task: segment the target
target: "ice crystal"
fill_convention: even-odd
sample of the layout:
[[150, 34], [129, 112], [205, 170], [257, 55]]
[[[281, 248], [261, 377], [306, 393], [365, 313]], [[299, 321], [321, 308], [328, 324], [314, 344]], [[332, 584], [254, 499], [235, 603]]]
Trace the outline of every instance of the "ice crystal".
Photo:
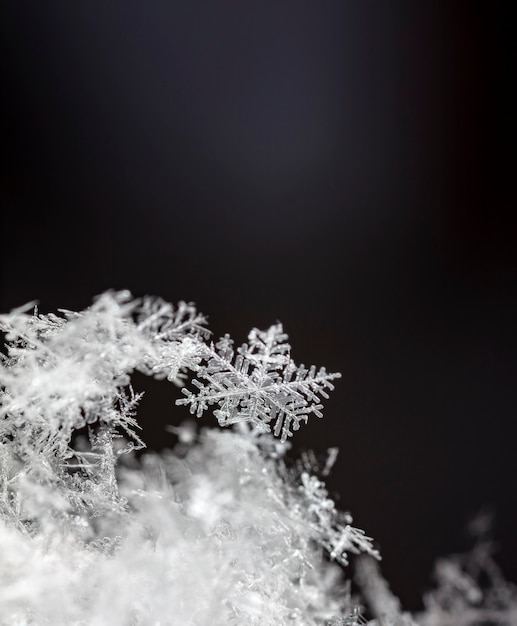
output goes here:
[[[379, 556], [370, 538], [352, 524], [351, 515], [338, 511], [321, 478], [328, 474], [338, 451], [332, 447], [318, 474], [312, 455], [305, 455], [299, 463], [287, 464], [288, 439], [311, 414], [321, 416], [321, 402], [339, 375], [294, 364], [283, 328], [279, 323], [264, 331], [252, 330], [246, 343], [235, 351], [229, 335], [212, 345], [205, 321], [192, 304], [182, 303], [175, 307], [157, 298], [132, 299], [128, 292], [108, 292], [81, 313], [41, 314], [30, 305], [0, 316], [0, 328], [5, 334], [5, 352], [0, 359], [0, 626], [220, 626], [360, 626], [407, 626], [414, 623], [402, 610], [370, 558]], [[438, 565], [439, 588], [426, 598], [427, 611], [418, 618], [422, 626], [474, 625], [481, 621], [508, 626], [516, 622], [516, 595], [480, 544], [469, 562], [451, 559]], [[129, 377], [135, 370], [182, 386], [191, 372], [197, 393], [186, 389], [180, 401], [199, 417], [211, 407], [223, 429], [197, 429], [193, 422], [169, 427], [179, 440], [175, 448], [160, 454], [134, 451], [143, 447], [136, 415], [140, 395], [133, 392]], [[357, 553], [366, 553], [370, 560], [358, 565], [358, 581], [373, 619], [368, 623], [358, 601], [353, 599], [343, 566]], [[476, 578], [480, 571], [489, 576], [489, 589], [482, 589]]]
[[206, 364], [195, 367], [197, 378], [192, 381], [198, 393], [183, 389], [186, 398], [178, 400], [178, 404], [190, 405], [190, 411], [200, 417], [212, 404], [219, 407], [213, 412], [222, 426], [243, 422], [250, 423], [257, 432], [270, 432], [273, 423], [273, 433], [285, 442], [312, 413], [322, 418], [322, 407], [319, 397], [328, 398], [327, 390], [335, 388], [331, 381], [339, 377], [338, 373], [329, 374], [323, 367], [318, 370], [314, 365], [307, 369], [302, 365], [296, 366], [290, 356], [290, 346], [281, 324], [275, 324], [265, 331], [253, 329], [248, 336], [248, 342], [239, 347], [235, 352], [231, 338], [227, 334], [215, 345], [210, 345], [205, 358]]
[[470, 529], [475, 539], [475, 544], [472, 550], [465, 554], [461, 554], [439, 559], [435, 566], [436, 589], [428, 593], [424, 598], [426, 610], [420, 619], [422, 626], [476, 626], [480, 624], [517, 624], [517, 587], [506, 581], [494, 559], [494, 547], [490, 536], [491, 526], [490, 516], [483, 512], [470, 524]]
[[303, 471], [301, 475], [301, 484], [298, 489], [302, 496], [304, 512], [309, 513], [309, 522], [320, 542], [327, 550], [331, 559], [336, 560], [344, 565], [348, 564], [348, 553], [358, 554], [364, 552], [376, 558], [380, 558], [379, 552], [372, 547], [372, 539], [366, 536], [363, 530], [351, 526], [352, 518], [349, 514], [338, 511], [333, 500], [329, 498], [325, 484], [315, 476]]
[[[138, 398], [131, 389], [129, 375], [134, 369], [178, 382], [186, 369], [200, 359], [201, 337], [206, 336], [205, 321], [192, 306], [181, 302], [177, 309], [159, 300], [133, 301], [127, 292], [105, 293], [88, 309], [80, 313], [63, 311], [63, 316], [27, 314], [28, 306], [0, 317], [0, 329], [6, 333], [7, 355], [2, 355], [0, 366], [0, 437], [5, 475], [11, 475], [7, 484], [22, 480], [47, 486], [77, 507], [80, 503], [93, 514], [118, 503], [114, 473], [117, 452], [113, 451], [113, 439], [125, 435], [129, 448], [143, 447], [134, 413]], [[73, 433], [89, 427], [90, 449], [83, 451], [72, 448]], [[16, 499], [15, 516], [21, 524], [23, 513], [18, 490], [8, 489], [8, 508]]]

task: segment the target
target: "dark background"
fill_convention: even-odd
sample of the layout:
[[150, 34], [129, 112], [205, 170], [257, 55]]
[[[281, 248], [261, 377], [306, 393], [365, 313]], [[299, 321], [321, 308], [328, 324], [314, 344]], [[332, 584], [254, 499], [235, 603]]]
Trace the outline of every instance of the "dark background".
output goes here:
[[[249, 330], [281, 320], [291, 339], [295, 361], [321, 365], [344, 373], [321, 421], [315, 419], [296, 436], [296, 445], [321, 452], [334, 445], [342, 451], [329, 487], [342, 495], [339, 504], [354, 513], [356, 523], [376, 538], [384, 555], [383, 570], [408, 609], [417, 607], [437, 556], [467, 548], [466, 523], [482, 506], [494, 509], [500, 562], [509, 578], [517, 579], [515, 479], [516, 465], [516, 348], [515, 109], [510, 4], [443, 1], [221, 1], [25, 2], [3, 2], [0, 20], [4, 114], [2, 120], [2, 265], [0, 303], [2, 312], [37, 298], [42, 311], [86, 307], [95, 295], [109, 288], [129, 288], [136, 295], [155, 294], [171, 301], [192, 300], [208, 315], [215, 336], [229, 332], [241, 343]], [[156, 449], [173, 443], [163, 424], [180, 422], [186, 412], [172, 405], [178, 390], [151, 382], [141, 408], [145, 439]]]

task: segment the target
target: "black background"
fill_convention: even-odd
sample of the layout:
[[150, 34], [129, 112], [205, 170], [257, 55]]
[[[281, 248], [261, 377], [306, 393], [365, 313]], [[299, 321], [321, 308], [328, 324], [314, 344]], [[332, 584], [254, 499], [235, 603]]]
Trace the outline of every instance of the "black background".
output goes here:
[[[516, 354], [515, 103], [511, 92], [517, 71], [512, 60], [510, 3], [382, 1], [164, 2], [24, 2], [3, 2], [0, 18], [4, 114], [2, 128], [2, 267], [0, 301], [2, 312], [36, 298], [42, 311], [83, 308], [105, 288], [129, 288], [135, 295], [156, 294], [170, 301], [195, 300], [216, 336], [229, 332], [241, 343], [252, 326], [266, 327], [280, 319], [290, 335], [295, 361], [321, 365], [344, 373], [321, 421], [314, 419], [295, 437], [298, 448], [341, 448], [338, 463], [329, 484], [359, 525], [376, 538], [384, 556], [383, 569], [408, 608], [417, 607], [437, 556], [468, 547], [465, 530], [469, 517], [485, 506], [494, 509], [500, 563], [510, 578], [517, 579], [515, 528]], [[178, 390], [150, 381], [141, 414], [144, 437], [156, 449], [173, 443], [163, 424], [181, 422], [185, 410], [172, 406]]]

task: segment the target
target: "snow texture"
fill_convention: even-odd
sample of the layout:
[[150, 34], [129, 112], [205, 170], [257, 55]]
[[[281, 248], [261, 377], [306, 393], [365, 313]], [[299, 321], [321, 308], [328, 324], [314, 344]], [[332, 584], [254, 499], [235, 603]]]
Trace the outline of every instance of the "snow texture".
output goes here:
[[[336, 459], [337, 450], [332, 448], [319, 475], [308, 455], [294, 465], [286, 462], [288, 439], [311, 414], [321, 417], [321, 398], [326, 399], [338, 374], [293, 364], [287, 337], [279, 323], [264, 331], [251, 330], [247, 343], [235, 350], [228, 335], [213, 345], [204, 317], [190, 304], [171, 305], [157, 298], [134, 300], [128, 292], [109, 292], [99, 297], [86, 311], [43, 315], [32, 304], [0, 316], [0, 328], [5, 334], [5, 349], [0, 362], [0, 626], [148, 626], [259, 625], [409, 626], [417, 622], [403, 612], [374, 563], [380, 557], [369, 537], [352, 525], [351, 515], [338, 511], [322, 480]], [[454, 558], [438, 563], [438, 588], [426, 597], [426, 611], [415, 619], [423, 626], [516, 623], [516, 590], [500, 576], [485, 542], [479, 542], [468, 563]], [[199, 417], [211, 407], [220, 425], [231, 427], [199, 430], [192, 421], [169, 429], [179, 438], [175, 449], [158, 454], [144, 451], [136, 415], [139, 398], [130, 385], [130, 374], [136, 371], [182, 386], [191, 374], [193, 391], [183, 388], [184, 397], [177, 401]], [[364, 599], [352, 597], [346, 568], [350, 555], [363, 554], [357, 565], [357, 581]], [[483, 590], [476, 578], [482, 571], [491, 583]]]

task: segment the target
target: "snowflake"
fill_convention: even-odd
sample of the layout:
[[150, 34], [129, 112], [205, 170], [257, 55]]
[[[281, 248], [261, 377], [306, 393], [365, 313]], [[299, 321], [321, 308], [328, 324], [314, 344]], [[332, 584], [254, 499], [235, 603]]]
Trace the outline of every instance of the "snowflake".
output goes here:
[[340, 377], [340, 373], [327, 373], [323, 367], [318, 370], [314, 365], [307, 369], [302, 365], [296, 366], [291, 358], [288, 337], [283, 331], [282, 325], [278, 323], [263, 331], [254, 329], [249, 333], [248, 342], [238, 348], [236, 357], [231, 338], [227, 334], [214, 346], [207, 347], [203, 363], [195, 368], [197, 378], [192, 382], [198, 391], [182, 390], [186, 397], [178, 400], [178, 404], [189, 405], [191, 413], [199, 417], [213, 404], [219, 407], [213, 412], [221, 426], [249, 423], [256, 433], [271, 432], [273, 423], [273, 433], [285, 442], [312, 413], [322, 418], [320, 397], [328, 398], [327, 390], [333, 390], [332, 380]]

